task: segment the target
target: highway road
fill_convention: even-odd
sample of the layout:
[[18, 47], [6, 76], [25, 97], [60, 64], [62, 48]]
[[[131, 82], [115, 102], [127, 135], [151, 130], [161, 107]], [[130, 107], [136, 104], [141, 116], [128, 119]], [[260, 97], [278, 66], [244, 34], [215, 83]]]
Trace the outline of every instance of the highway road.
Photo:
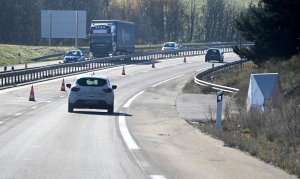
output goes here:
[[[75, 109], [74, 113], [67, 113], [67, 92], [60, 91], [63, 78], [33, 84], [34, 90], [35, 102], [29, 100], [31, 85], [26, 85], [0, 91], [0, 162], [0, 178], [33, 179], [66, 179], [99, 178], [136, 179], [149, 178], [153, 179], [190, 178], [294, 178], [282, 171], [255, 159], [234, 149], [223, 147], [222, 143], [203, 134], [185, 122], [176, 111], [176, 100], [183, 84], [200, 72], [211, 67], [212, 63], [204, 63], [204, 56], [188, 57], [185, 64], [182, 57], [157, 61], [153, 69], [151, 63], [144, 63], [125, 66], [126, 75], [122, 75], [122, 67], [118, 67], [96, 71], [93, 73], [108, 76], [111, 83], [119, 86], [115, 91], [115, 113], [109, 116], [105, 110], [95, 110]], [[225, 57], [225, 63], [240, 60], [234, 53], [227, 53]], [[64, 77], [65, 83], [72, 83], [74, 77]]]

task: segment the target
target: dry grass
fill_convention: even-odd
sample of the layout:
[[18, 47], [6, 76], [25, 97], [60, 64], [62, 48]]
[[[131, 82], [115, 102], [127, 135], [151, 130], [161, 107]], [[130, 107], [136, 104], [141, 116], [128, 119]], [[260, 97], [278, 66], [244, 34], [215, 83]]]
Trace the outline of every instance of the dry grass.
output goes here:
[[[202, 131], [223, 140], [226, 146], [234, 147], [262, 160], [268, 163], [272, 164], [285, 170], [290, 173], [300, 177], [300, 105], [300, 56], [297, 56], [288, 61], [282, 62], [275, 60], [268, 61], [260, 68], [254, 65], [243, 66], [243, 68], [239, 67], [220, 71], [205, 77], [206, 82], [210, 80], [210, 76], [214, 75], [215, 83], [217, 84], [234, 87], [240, 89], [240, 92], [235, 94], [224, 94], [232, 97], [240, 108], [239, 113], [232, 113], [231, 106], [226, 105], [226, 110], [223, 111], [224, 115], [221, 132], [216, 131], [214, 121], [209, 120], [209, 122], [199, 125], [198, 128]], [[270, 110], [264, 113], [254, 110], [246, 111], [246, 100], [251, 73], [279, 73], [281, 88], [281, 103], [276, 105]], [[184, 92], [201, 93], [207, 94], [213, 92], [206, 87], [198, 86], [191, 81], [183, 89]]]

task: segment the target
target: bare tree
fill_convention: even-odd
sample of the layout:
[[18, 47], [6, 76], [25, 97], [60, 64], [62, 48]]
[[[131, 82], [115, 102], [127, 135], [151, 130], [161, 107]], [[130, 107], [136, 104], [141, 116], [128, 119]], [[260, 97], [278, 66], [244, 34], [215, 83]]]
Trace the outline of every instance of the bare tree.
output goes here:
[[197, 27], [196, 23], [200, 21], [198, 20], [200, 15], [199, 7], [200, 5], [199, 0], [188, 0], [187, 3], [186, 7], [188, 16], [188, 34], [187, 39], [189, 42], [193, 41], [194, 34], [195, 28], [196, 27]]
[[181, 37], [184, 27], [186, 21], [185, 8], [184, 4], [179, 0], [164, 0], [163, 6], [164, 8], [164, 27], [165, 27], [164, 31], [165, 37], [165, 41], [175, 41], [179, 39]]

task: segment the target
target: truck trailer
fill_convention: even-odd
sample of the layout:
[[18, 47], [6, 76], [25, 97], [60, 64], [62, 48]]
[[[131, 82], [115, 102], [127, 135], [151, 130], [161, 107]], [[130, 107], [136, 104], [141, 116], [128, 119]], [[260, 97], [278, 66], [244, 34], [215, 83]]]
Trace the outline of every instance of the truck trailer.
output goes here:
[[86, 36], [90, 45], [90, 56], [97, 58], [115, 56], [122, 55], [126, 55], [134, 53], [135, 47], [135, 23], [126, 21], [116, 20], [92, 20], [90, 28], [90, 34]]

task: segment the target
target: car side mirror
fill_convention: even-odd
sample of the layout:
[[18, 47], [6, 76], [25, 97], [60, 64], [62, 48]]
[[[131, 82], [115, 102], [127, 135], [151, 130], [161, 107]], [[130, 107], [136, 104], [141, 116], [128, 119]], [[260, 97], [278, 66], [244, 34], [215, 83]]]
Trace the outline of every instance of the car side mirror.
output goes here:
[[71, 84], [66, 84], [66, 85], [69, 89], [71, 86]]
[[117, 89], [117, 86], [116, 85], [112, 85], [112, 89]]

